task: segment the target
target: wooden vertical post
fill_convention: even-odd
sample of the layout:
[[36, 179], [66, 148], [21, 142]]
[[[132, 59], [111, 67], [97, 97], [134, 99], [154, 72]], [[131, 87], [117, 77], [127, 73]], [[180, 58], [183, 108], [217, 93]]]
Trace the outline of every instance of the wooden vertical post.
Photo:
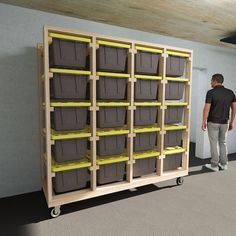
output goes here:
[[160, 70], [159, 72], [162, 79], [160, 82], [158, 97], [158, 99], [161, 103], [158, 116], [158, 123], [160, 127], [160, 129], [158, 141], [157, 145], [160, 152], [160, 156], [157, 161], [157, 175], [162, 176], [163, 172], [164, 144], [164, 138], [165, 130], [164, 132], [165, 122], [165, 86], [166, 82], [165, 78], [166, 68], [166, 49], [164, 49], [162, 55], [161, 53], [160, 62]]
[[51, 164], [52, 159], [51, 154], [51, 127], [50, 120], [51, 122], [50, 101], [50, 84], [49, 79], [50, 81], [49, 72], [49, 39], [48, 35], [49, 31], [47, 27], [44, 27], [44, 58], [43, 62], [44, 66], [44, 92], [45, 90], [44, 96], [45, 111], [44, 109], [45, 116], [45, 128], [44, 126], [45, 132], [46, 153], [47, 163], [47, 169], [46, 173], [47, 183], [47, 199], [49, 203], [52, 199], [52, 185]]
[[188, 105], [184, 110], [184, 123], [187, 127], [188, 128], [184, 131], [183, 132], [183, 146], [186, 150], [185, 154], [184, 152], [183, 155], [182, 162], [183, 162], [182, 166], [184, 170], [188, 170], [189, 166], [188, 164], [189, 162], [189, 151], [190, 133], [190, 122], [191, 104], [191, 89], [192, 71], [192, 59], [193, 55], [191, 53], [191, 56], [187, 59], [186, 66], [186, 77], [189, 78], [189, 83], [188, 81], [185, 85], [185, 94], [184, 98]]
[[96, 158], [97, 154], [96, 145], [97, 140], [96, 129], [96, 121], [97, 113], [96, 115], [97, 110], [96, 101], [96, 83], [98, 78], [96, 74], [96, 51], [98, 46], [96, 42], [96, 38], [94, 35], [92, 38], [92, 43], [90, 43], [90, 68], [91, 72], [90, 81], [90, 100], [92, 105], [90, 111], [90, 121], [91, 137], [90, 148], [91, 168], [91, 188], [94, 192], [95, 191], [97, 186], [97, 177], [96, 173], [97, 169]]
[[134, 108], [135, 110], [134, 103], [134, 79], [135, 81], [134, 74], [134, 61], [135, 47], [134, 43], [132, 43], [128, 53], [128, 73], [130, 74], [130, 78], [128, 80], [127, 97], [130, 104], [128, 108], [128, 116], [127, 122], [129, 131], [127, 143], [127, 148], [129, 159], [128, 163], [127, 164], [127, 180], [128, 182], [132, 182], [133, 178], [133, 163], [134, 165], [133, 153], [134, 132], [133, 125], [134, 127]]
[[43, 187], [43, 190], [46, 191], [46, 186], [45, 181], [46, 183], [45, 174], [46, 176], [45, 155], [46, 152], [45, 147], [45, 136], [43, 133], [43, 129], [45, 125], [44, 121], [45, 119], [43, 118], [44, 114], [43, 112], [44, 110], [43, 104], [44, 102], [44, 89], [41, 88], [43, 88], [45, 79], [43, 69], [43, 46], [42, 44], [38, 44], [37, 46], [38, 66], [38, 84], [39, 112], [39, 130], [40, 138], [39, 136], [40, 148], [40, 159], [41, 165], [40, 163], [41, 169], [40, 168], [41, 174], [41, 179]]

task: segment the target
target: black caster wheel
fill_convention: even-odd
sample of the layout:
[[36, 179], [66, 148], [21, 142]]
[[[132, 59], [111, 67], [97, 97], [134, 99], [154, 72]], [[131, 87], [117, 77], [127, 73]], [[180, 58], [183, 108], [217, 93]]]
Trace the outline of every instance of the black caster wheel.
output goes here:
[[184, 181], [184, 178], [182, 177], [178, 177], [176, 180], [177, 185], [182, 185]]

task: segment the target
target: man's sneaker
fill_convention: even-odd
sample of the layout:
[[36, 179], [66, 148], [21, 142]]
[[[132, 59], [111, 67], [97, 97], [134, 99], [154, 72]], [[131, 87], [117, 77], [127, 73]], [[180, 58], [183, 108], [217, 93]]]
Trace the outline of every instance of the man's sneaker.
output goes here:
[[220, 164], [218, 164], [221, 170], [227, 170], [228, 168], [227, 164], [225, 165], [223, 165], [219, 163]]
[[205, 167], [211, 170], [217, 172], [215, 171], [219, 171], [219, 167], [218, 166], [214, 167], [211, 166], [211, 164], [205, 164]]

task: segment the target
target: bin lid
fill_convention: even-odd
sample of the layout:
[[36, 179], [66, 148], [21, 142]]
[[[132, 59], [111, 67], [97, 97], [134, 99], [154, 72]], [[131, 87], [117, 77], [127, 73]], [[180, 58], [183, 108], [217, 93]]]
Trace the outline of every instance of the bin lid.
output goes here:
[[53, 73], [57, 73], [70, 74], [74, 74], [87, 75], [91, 75], [91, 71], [80, 70], [66, 69], [55, 68], [51, 68], [50, 67], [49, 72]]
[[58, 172], [70, 170], [81, 168], [90, 167], [91, 165], [91, 161], [86, 158], [81, 160], [76, 161], [60, 162], [62, 163], [56, 162], [53, 158], [52, 161], [52, 171], [54, 172]]
[[120, 77], [129, 78], [130, 76], [130, 74], [123, 73], [119, 73], [105, 72], [97, 72], [97, 76], [103, 76], [116, 77]]
[[122, 128], [97, 128], [96, 134], [99, 136], [107, 136], [112, 135], [127, 134], [129, 133], [129, 129], [128, 131], [127, 126], [125, 126]]
[[185, 148], [178, 146], [174, 146], [176, 147], [168, 147], [164, 150], [164, 154], [167, 155], [181, 153], [186, 151], [186, 149]]
[[176, 56], [189, 58], [191, 55], [191, 53], [188, 53], [179, 51], [171, 50], [167, 50], [167, 54], [170, 55]]
[[66, 101], [68, 102], [64, 101], [54, 101], [50, 103], [50, 106], [55, 107], [87, 107], [91, 106], [91, 102], [86, 101], [82, 102], [72, 102]]
[[137, 79], [141, 79], [156, 80], [162, 80], [163, 79], [162, 76], [157, 76], [149, 75], [145, 75], [135, 74], [134, 78], [135, 77]]
[[134, 155], [134, 159], [141, 159], [146, 158], [159, 156], [160, 154], [160, 152], [156, 150], [147, 150], [149, 151], [135, 152]]
[[131, 104], [128, 102], [107, 102], [102, 101], [95, 103], [98, 105], [96, 106], [111, 107], [124, 106], [128, 106]]
[[187, 126], [186, 125], [176, 124], [166, 124], [164, 128], [164, 130], [168, 131], [169, 130], [182, 130], [187, 128]]
[[52, 129], [51, 132], [51, 139], [54, 140], [71, 139], [76, 138], [80, 138], [91, 137], [91, 133], [89, 129], [80, 130], [66, 131], [56, 131]]
[[145, 46], [137, 45], [135, 47], [136, 51], [137, 50], [151, 52], [156, 53], [160, 53], [158, 54], [163, 53], [164, 49], [163, 49], [152, 47]]
[[189, 104], [186, 102], [165, 102], [165, 106], [186, 106]]
[[116, 47], [127, 48], [131, 48], [131, 45], [127, 43], [119, 42], [104, 40], [97, 40], [97, 44], [108, 46]]
[[183, 82], [187, 82], [191, 80], [189, 78], [175, 77], [165, 77], [166, 80], [169, 81]]
[[125, 153], [120, 155], [103, 156], [97, 156], [97, 163], [98, 165], [102, 165], [114, 163], [126, 161], [130, 160], [129, 159], [128, 155]]
[[134, 132], [136, 133], [140, 133], [151, 132], [160, 131], [160, 127], [157, 125], [153, 125], [149, 126], [138, 126], [134, 127]]
[[160, 106], [161, 104], [161, 102], [155, 101], [152, 101], [148, 102], [134, 102], [134, 105], [137, 106]]
[[48, 34], [49, 37], [63, 39], [75, 41], [84, 42], [90, 43], [91, 41], [91, 39], [89, 38], [78, 36], [66, 34], [62, 34], [58, 33], [49, 32], [49, 36]]

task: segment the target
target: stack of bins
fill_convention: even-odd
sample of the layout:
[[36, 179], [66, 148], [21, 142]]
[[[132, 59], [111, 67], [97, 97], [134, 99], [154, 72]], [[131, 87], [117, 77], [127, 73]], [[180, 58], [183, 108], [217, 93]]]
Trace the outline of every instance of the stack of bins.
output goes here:
[[[56, 141], [52, 147], [53, 167], [56, 172], [55, 177], [53, 180], [53, 186], [56, 193], [61, 193], [80, 189], [88, 187], [89, 181], [89, 172], [87, 167], [91, 165], [89, 161], [86, 157], [88, 137], [90, 136], [90, 132], [86, 131], [88, 108], [91, 104], [87, 99], [89, 95], [87, 92], [90, 71], [85, 70], [89, 67], [86, 63], [86, 54], [88, 45], [90, 38], [68, 37], [67, 35], [51, 34], [52, 42], [49, 46], [49, 62], [50, 70], [53, 74], [53, 76], [50, 80], [50, 89], [51, 107], [53, 107], [53, 112], [51, 112], [51, 117], [52, 139]], [[54, 167], [56, 166], [61, 166], [58, 168]]]
[[131, 46], [129, 44], [98, 40], [99, 47], [96, 54], [97, 64], [97, 74], [99, 78], [96, 85], [97, 103], [99, 109], [97, 112], [97, 134], [100, 138], [97, 142], [97, 164], [99, 165], [99, 169], [97, 172], [97, 180], [98, 184], [105, 184], [124, 180], [125, 176], [125, 163], [128, 159], [125, 148], [127, 135], [129, 132], [126, 127], [127, 107], [130, 104], [127, 101], [127, 80], [130, 76], [127, 72], [128, 50]]
[[167, 127], [164, 142], [164, 146], [166, 153], [171, 153], [171, 149], [173, 154], [166, 155], [166, 157], [164, 160], [164, 171], [171, 170], [176, 170], [182, 166], [182, 153], [178, 153], [182, 146], [183, 128], [184, 126], [182, 125], [183, 121], [184, 106], [187, 104], [182, 102], [183, 98], [185, 85], [184, 82], [189, 81], [184, 77], [186, 65], [186, 58], [183, 57], [170, 52], [166, 60], [166, 79], [168, 82], [166, 85], [165, 93], [165, 97], [167, 108], [165, 112], [165, 123]]
[[137, 177], [153, 173], [156, 169], [156, 163], [157, 153], [155, 149], [157, 142], [157, 131], [159, 130], [157, 127], [158, 105], [160, 105], [157, 101], [158, 95], [159, 79], [162, 78], [158, 75], [159, 71], [159, 64], [160, 54], [161, 50], [157, 49], [144, 47], [136, 45], [137, 52], [135, 56], [135, 76], [136, 80], [134, 89], [134, 97], [136, 109], [134, 113], [135, 136], [134, 141], [134, 145], [133, 149], [135, 162], [133, 172], [133, 176]]

